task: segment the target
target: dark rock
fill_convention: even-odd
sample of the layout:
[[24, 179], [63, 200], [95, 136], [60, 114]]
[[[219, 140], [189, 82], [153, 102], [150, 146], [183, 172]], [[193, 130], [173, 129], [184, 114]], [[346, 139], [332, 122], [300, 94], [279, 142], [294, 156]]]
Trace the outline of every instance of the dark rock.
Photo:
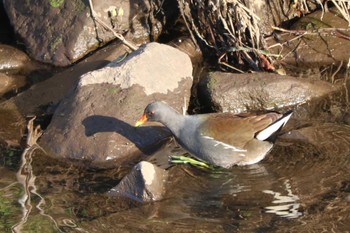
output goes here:
[[0, 20], [1, 24], [0, 31], [0, 43], [2, 43], [9, 44], [14, 42], [15, 40], [13, 31], [10, 23], [4, 8], [3, 3], [1, 0], [0, 5]]
[[[112, 32], [107, 30], [91, 17], [90, 10], [89, 1], [76, 0], [70, 1], [45, 1], [41, 0], [34, 2], [23, 2], [15, 0], [4, 1], [4, 7], [13, 26], [15, 31], [22, 39], [30, 55], [37, 60], [59, 66], [66, 66], [80, 59], [91, 51], [105, 44], [115, 38]], [[152, 38], [156, 38], [160, 33], [166, 21], [174, 15], [177, 11], [169, 11], [169, 16], [165, 16], [160, 8], [163, 7], [163, 1], [157, 1], [147, 2], [143, 1], [93, 1], [96, 16], [120, 34], [130, 33], [130, 38], [144, 42], [148, 41]], [[174, 4], [166, 3], [164, 7], [174, 7]]]
[[211, 110], [218, 111], [239, 113], [251, 110], [270, 110], [303, 103], [313, 98], [323, 96], [337, 89], [330, 84], [323, 81], [309, 81], [304, 79], [300, 79], [289, 76], [284, 76], [268, 73], [242, 74], [237, 74], [217, 72], [212, 72], [201, 80], [198, 87], [199, 96], [202, 96], [202, 102], [210, 106]]
[[127, 197], [134, 200], [141, 202], [157, 201], [162, 199], [164, 191], [164, 184], [167, 177], [167, 173], [164, 169], [159, 168], [148, 162], [142, 161], [136, 165], [129, 174], [124, 177], [118, 185], [110, 190], [107, 194], [114, 197]]
[[141, 114], [148, 103], [157, 100], [164, 100], [179, 111], [189, 99], [192, 82], [192, 67], [189, 57], [181, 52], [169, 46], [151, 43], [131, 54], [125, 59], [121, 61], [117, 59], [104, 68], [86, 74], [82, 76], [77, 88], [62, 102], [56, 111], [51, 123], [39, 142], [47, 151], [56, 156], [79, 159], [85, 159], [92, 162], [93, 166], [103, 166], [116, 166], [115, 159], [120, 162], [152, 153], [170, 133], [165, 127], [156, 126], [132, 127]]

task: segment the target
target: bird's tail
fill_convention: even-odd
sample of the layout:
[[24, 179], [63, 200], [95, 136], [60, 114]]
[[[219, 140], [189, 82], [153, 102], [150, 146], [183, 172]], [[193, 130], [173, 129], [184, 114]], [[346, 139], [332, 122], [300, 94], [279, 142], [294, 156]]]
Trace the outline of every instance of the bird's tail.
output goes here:
[[271, 142], [275, 141], [276, 137], [278, 132], [283, 128], [290, 118], [293, 112], [292, 110], [289, 110], [280, 117], [279, 119], [272, 123], [267, 127], [263, 130], [258, 133], [257, 133], [256, 137], [258, 140], [265, 141], [271, 141]]

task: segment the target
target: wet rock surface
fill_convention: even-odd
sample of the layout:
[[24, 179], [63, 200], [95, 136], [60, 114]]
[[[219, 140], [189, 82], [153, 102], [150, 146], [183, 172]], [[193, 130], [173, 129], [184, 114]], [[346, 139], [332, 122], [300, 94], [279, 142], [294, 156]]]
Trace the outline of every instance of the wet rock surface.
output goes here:
[[19, 49], [13, 46], [2, 44], [0, 44], [0, 96], [7, 94], [6, 97], [16, 95], [19, 91], [22, 87], [22, 89], [29, 84], [31, 80], [36, 78], [36, 76], [45, 76], [45, 72], [46, 74], [50, 68], [49, 67], [34, 61], [30, 59], [28, 55]]
[[[90, 13], [89, 1], [38, 1], [34, 4], [14, 1], [4, 1], [4, 7], [11, 22], [17, 34], [19, 34], [30, 54], [36, 60], [58, 66], [64, 66], [69, 65], [86, 55], [89, 52], [110, 41], [115, 38], [111, 31], [106, 30], [96, 21], [91, 17]], [[132, 1], [102, 1], [104, 2], [94, 1], [94, 9], [98, 17], [117, 32], [122, 34], [129, 31], [132, 37], [140, 40], [144, 42], [157, 37], [160, 33], [166, 21], [170, 19], [176, 11], [170, 11], [171, 15], [165, 16], [159, 8], [162, 3], [162, 7], [173, 7], [173, 4], [166, 4], [156, 1], [151, 4], [142, 2]], [[154, 16], [155, 12], [159, 12]]]
[[198, 92], [202, 99], [202, 103], [211, 106], [211, 111], [235, 112], [235, 113], [260, 110], [264, 109], [266, 110], [292, 106], [303, 103], [313, 98], [320, 97], [335, 91], [335, 87], [328, 83], [323, 81], [310, 81], [289, 76], [284, 76], [268, 73], [244, 74], [237, 74], [217, 72], [212, 72], [202, 79], [198, 86]]
[[18, 73], [22, 71], [27, 71], [24, 73], [28, 73], [28, 69], [32, 68], [31, 65], [31, 60], [28, 56], [27, 54], [16, 48], [9, 45], [1, 44], [0, 45], [0, 71], [3, 72], [8, 72], [15, 71]]
[[23, 135], [25, 131], [25, 120], [24, 118], [18, 110], [16, 106], [12, 103], [2, 102], [4, 103], [0, 103], [0, 144], [4, 144], [8, 146], [14, 147], [18, 147], [20, 145]]
[[0, 73], [0, 96], [10, 91], [14, 91], [25, 85], [25, 77], [20, 75], [7, 75], [3, 73]]
[[92, 161], [92, 166], [104, 163], [108, 166], [117, 166], [116, 160], [127, 160], [150, 153], [161, 144], [162, 140], [171, 135], [166, 128], [159, 126], [148, 126], [135, 128], [133, 125], [142, 114], [147, 104], [158, 99], [165, 101], [181, 112], [184, 105], [189, 99], [192, 82], [192, 67], [189, 57], [181, 52], [169, 46], [152, 43], [131, 54], [123, 61], [116, 60], [103, 68], [86, 74], [82, 76], [77, 87], [60, 105], [56, 111], [51, 123], [42, 138], [40, 143], [47, 151], [56, 156], [70, 158], [81, 159]]

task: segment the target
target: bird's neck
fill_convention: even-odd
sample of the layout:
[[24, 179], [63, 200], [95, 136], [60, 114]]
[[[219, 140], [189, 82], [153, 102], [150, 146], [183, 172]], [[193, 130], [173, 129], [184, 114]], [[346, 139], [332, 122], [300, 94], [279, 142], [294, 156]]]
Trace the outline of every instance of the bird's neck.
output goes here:
[[185, 118], [186, 116], [180, 114], [174, 110], [172, 110], [172, 113], [167, 114], [164, 117], [160, 122], [166, 126], [175, 136], [178, 136], [179, 134], [179, 130], [182, 126], [185, 120]]

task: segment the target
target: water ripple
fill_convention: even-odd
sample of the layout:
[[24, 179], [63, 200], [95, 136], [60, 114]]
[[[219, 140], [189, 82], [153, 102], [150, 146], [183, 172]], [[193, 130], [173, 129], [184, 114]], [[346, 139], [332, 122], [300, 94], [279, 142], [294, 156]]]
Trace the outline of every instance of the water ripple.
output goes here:
[[287, 195], [283, 195], [279, 192], [276, 192], [272, 190], [263, 190], [262, 192], [264, 193], [273, 195], [274, 200], [272, 202], [273, 204], [277, 204], [278, 205], [267, 206], [265, 207], [266, 213], [273, 213], [279, 216], [289, 218], [296, 218], [303, 215], [302, 214], [302, 213], [298, 211], [299, 207], [300, 207], [299, 198], [298, 196], [292, 193], [291, 186], [288, 179], [284, 182], [286, 192], [287, 190]]

